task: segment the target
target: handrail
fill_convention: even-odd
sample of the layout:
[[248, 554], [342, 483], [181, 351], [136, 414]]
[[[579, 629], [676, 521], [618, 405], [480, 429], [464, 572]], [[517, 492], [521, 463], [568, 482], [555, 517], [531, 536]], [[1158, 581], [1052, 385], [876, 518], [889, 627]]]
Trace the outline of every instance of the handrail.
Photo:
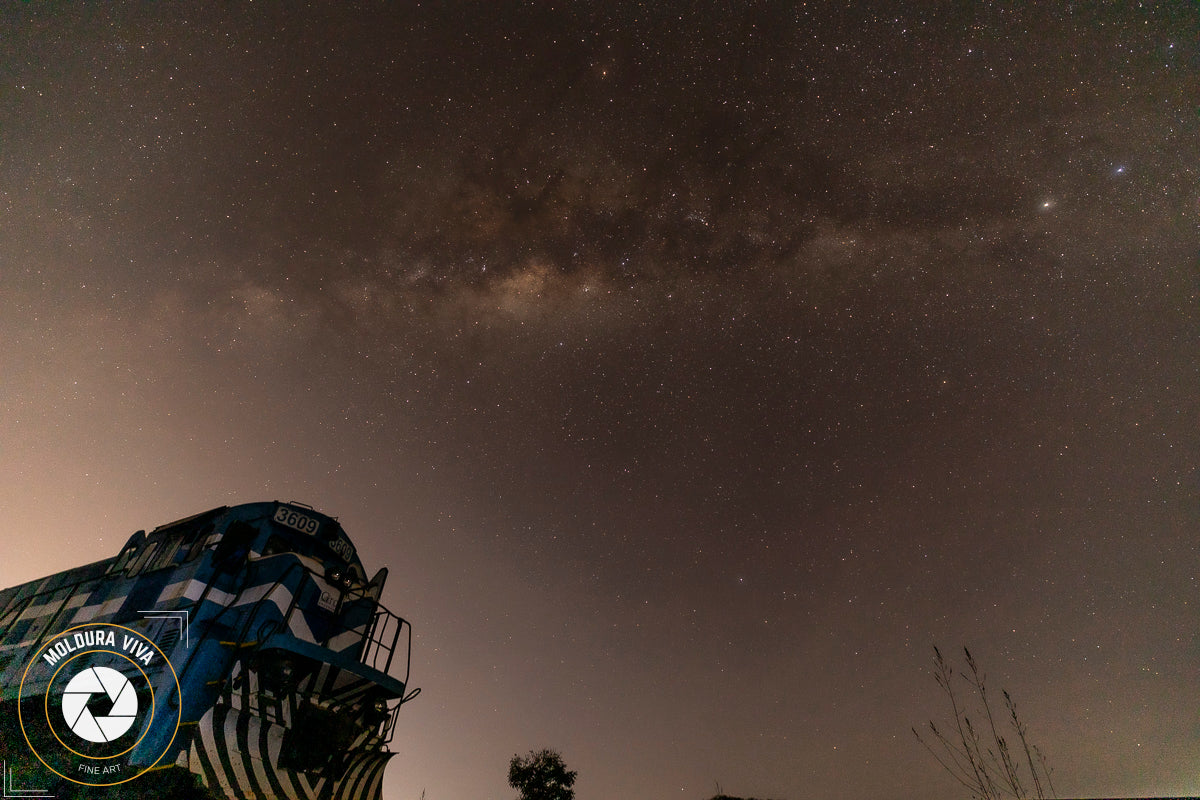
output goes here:
[[[246, 616], [242, 624], [242, 628], [237, 637], [238, 643], [243, 642], [251, 624], [257, 614], [259, 608], [267, 599], [271, 597], [287, 576], [297, 567], [312, 573], [302, 562], [295, 561], [284, 570], [271, 586], [253, 605]], [[292, 599], [287, 611], [283, 616], [284, 622], [288, 619], [297, 602], [298, 592], [292, 594]], [[233, 608], [232, 604], [226, 608]]]
[[[385, 650], [389, 653], [383, 671], [387, 675], [392, 663], [396, 642], [405, 626], [411, 627], [408, 622], [374, 600], [375, 607], [370, 621], [364, 627], [359, 658], [360, 663], [377, 669], [378, 658], [368, 659], [370, 653]], [[296, 559], [272, 582], [266, 592], [253, 603], [242, 618], [233, 641], [242, 647], [260, 648], [267, 638], [264, 634], [251, 642], [247, 639], [263, 605], [295, 571], [304, 571], [316, 577], [324, 577]], [[198, 653], [203, 642], [209, 639], [213, 628], [223, 617], [238, 607], [238, 602], [250, 588], [244, 579], [233, 598], [209, 619], [204, 620], [205, 624], [179, 672], [185, 673]], [[276, 630], [285, 629], [299, 602], [301, 591], [292, 592], [291, 600], [279, 620], [263, 620], [277, 625]], [[393, 617], [397, 622], [390, 646], [384, 643], [385, 634], [375, 637], [380, 618]], [[208, 581], [193, 607], [198, 608], [214, 587], [216, 575]], [[407, 638], [407, 656], [405, 668], [405, 683], [411, 666], [411, 632]], [[340, 631], [334, 630], [317, 645], [326, 646], [330, 638], [340, 632], [354, 629], [339, 625]], [[265, 560], [260, 558], [247, 562], [246, 568]], [[367, 599], [367, 594], [357, 591], [356, 600]], [[169, 702], [178, 703], [178, 697], [172, 691]], [[228, 674], [221, 680], [222, 688], [229, 680]], [[282, 552], [277, 557], [290, 555]]]
[[[236, 606], [237, 601], [247, 589], [243, 583], [238, 589], [232, 600], [211, 618], [207, 620], [198, 637], [194, 647], [185, 660], [183, 666], [178, 669], [177, 674], [186, 674], [191, 662], [200, 651], [200, 647], [209, 637], [213, 628], [222, 616]], [[216, 574], [206, 582], [205, 587], [200, 596], [194, 603], [194, 607], [199, 608], [201, 604], [215, 583]], [[170, 692], [169, 701], [178, 704], [178, 695], [174, 692]], [[228, 679], [227, 675], [222, 681], [222, 686]], [[197, 618], [197, 622], [201, 621]]]
[[[353, 601], [370, 600], [373, 604], [370, 621], [364, 624], [359, 644], [358, 662], [388, 674], [394, 658], [396, 643], [407, 625], [410, 633], [407, 639], [407, 655], [405, 667], [405, 682], [411, 667], [411, 624], [385, 607], [377, 600], [357, 587], [346, 592], [346, 597]], [[256, 602], [244, 619], [237, 640], [244, 641], [249, 632], [263, 602], [270, 598], [292, 571], [298, 568], [323, 581], [325, 577], [300, 561], [294, 561]], [[277, 630], [286, 629], [289, 621], [296, 610], [300, 599], [300, 590], [292, 593], [291, 601], [277, 622]], [[317, 644], [325, 648], [331, 639], [339, 633], [356, 630], [340, 621]], [[390, 643], [387, 643], [387, 619], [396, 620]], [[379, 666], [378, 654], [380, 650], [388, 652], [382, 670]], [[255, 644], [259, 644], [267, 638], [261, 635]], [[290, 555], [281, 552], [278, 557]], [[264, 560], [256, 558], [255, 563]]]

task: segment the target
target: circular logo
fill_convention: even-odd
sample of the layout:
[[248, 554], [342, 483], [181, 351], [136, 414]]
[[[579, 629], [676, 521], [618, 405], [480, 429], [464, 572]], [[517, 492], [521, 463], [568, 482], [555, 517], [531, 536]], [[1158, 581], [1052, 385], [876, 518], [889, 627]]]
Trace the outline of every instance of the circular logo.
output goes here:
[[[92, 743], [106, 743], [111, 742], [123, 735], [132, 727], [138, 712], [137, 693], [129, 679], [119, 671], [106, 666], [93, 666], [76, 674], [67, 684], [63, 691], [61, 705], [63, 715], [71, 731], [78, 736]], [[98, 716], [93, 710], [93, 698], [107, 698], [109, 707], [107, 713]]]
[[33, 754], [52, 772], [72, 782], [90, 786], [111, 786], [132, 780], [158, 764], [170, 750], [181, 720], [180, 685], [173, 666], [159, 647], [142, 632], [126, 626], [103, 623], [89, 623], [73, 627], [49, 639], [30, 655], [19, 686], [17, 713], [21, 731]]

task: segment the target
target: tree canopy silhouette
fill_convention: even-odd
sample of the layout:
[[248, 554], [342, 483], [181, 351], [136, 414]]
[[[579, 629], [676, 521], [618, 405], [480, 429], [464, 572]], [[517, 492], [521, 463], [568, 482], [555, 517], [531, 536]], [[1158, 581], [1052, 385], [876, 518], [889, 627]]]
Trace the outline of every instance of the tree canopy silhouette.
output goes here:
[[560, 754], [550, 749], [545, 749], [538, 751], [531, 751], [525, 756], [514, 755], [510, 763], [508, 777], [509, 784], [520, 792], [520, 800], [573, 800], [574, 796], [573, 786], [578, 773], [567, 769]]

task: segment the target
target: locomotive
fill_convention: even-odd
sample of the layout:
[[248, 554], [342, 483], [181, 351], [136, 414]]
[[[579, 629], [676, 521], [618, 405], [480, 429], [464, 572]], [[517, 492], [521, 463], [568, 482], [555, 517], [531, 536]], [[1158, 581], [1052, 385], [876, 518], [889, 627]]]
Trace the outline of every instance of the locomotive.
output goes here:
[[388, 572], [385, 566], [368, 579], [355, 548], [337, 520], [298, 502], [262, 502], [216, 508], [131, 536], [116, 556], [0, 591], [0, 753], [5, 754], [5, 796], [24, 770], [24, 784], [110, 786], [131, 781], [150, 771], [177, 766], [196, 774], [209, 790], [235, 800], [377, 800], [400, 707], [420, 692], [408, 687], [412, 626], [379, 603]]

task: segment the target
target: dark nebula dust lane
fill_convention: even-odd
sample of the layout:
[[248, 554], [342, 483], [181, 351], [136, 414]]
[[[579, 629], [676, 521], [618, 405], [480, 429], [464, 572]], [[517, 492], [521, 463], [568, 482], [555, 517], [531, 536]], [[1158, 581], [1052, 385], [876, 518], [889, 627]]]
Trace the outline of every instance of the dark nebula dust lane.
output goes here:
[[390, 566], [387, 604], [415, 625], [413, 680], [424, 692], [400, 717], [386, 797], [504, 796], [511, 754], [553, 746], [578, 773], [578, 797], [769, 797], [960, 796], [908, 730], [943, 711], [930, 672], [932, 646], [972, 648], [995, 686], [1012, 690], [1064, 796], [1195, 795], [1200, 741], [1188, 697], [1197, 695], [1197, 262], [1200, 27], [1191, 5], [1064, 7], [939, 3], [886, 9], [825, 3], [417, 3], [224, 8], [25, 6], [0, 11], [0, 450], [4, 586], [112, 555], [130, 533], [226, 503], [293, 498], [339, 517], [369, 567]]

